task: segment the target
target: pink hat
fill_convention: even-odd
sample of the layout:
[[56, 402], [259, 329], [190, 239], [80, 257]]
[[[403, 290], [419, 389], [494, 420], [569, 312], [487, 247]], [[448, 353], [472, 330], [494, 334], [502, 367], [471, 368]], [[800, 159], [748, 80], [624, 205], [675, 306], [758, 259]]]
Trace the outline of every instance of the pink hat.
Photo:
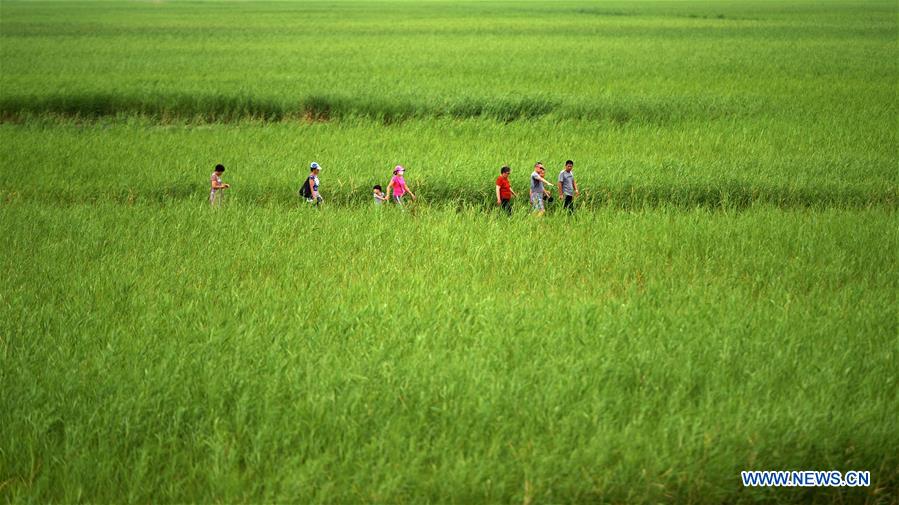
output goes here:
[[394, 173], [404, 172], [404, 167], [400, 165], [397, 165], [394, 170]]

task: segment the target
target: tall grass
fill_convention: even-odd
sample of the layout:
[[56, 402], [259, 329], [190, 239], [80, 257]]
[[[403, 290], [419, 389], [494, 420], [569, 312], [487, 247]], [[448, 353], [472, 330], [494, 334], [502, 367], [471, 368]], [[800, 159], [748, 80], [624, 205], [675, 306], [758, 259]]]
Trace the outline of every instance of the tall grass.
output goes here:
[[577, 119], [619, 124], [632, 122], [658, 124], [701, 118], [711, 120], [739, 116], [750, 117], [758, 113], [763, 105], [727, 100], [711, 100], [700, 97], [682, 97], [665, 100], [624, 97], [600, 99], [593, 103], [567, 104], [542, 96], [459, 97], [451, 100], [418, 102], [361, 97], [316, 94], [291, 101], [273, 97], [188, 94], [160, 94], [130, 95], [113, 93], [67, 94], [56, 95], [14, 95], [0, 98], [0, 117], [6, 122], [19, 122], [47, 118], [82, 120], [136, 116], [156, 122], [228, 123], [242, 121], [294, 121], [309, 122], [359, 118], [372, 119], [388, 124], [414, 119], [440, 118], [447, 117], [459, 119], [484, 118], [508, 122], [548, 116], [555, 119]]
[[[256, 2], [4, 2], [0, 14], [0, 500], [9, 502], [626, 503], [892, 503], [899, 489], [897, 366], [897, 194], [896, 7], [894, 2]], [[512, 165], [512, 187], [524, 195], [533, 162], [543, 160], [553, 180], [567, 158], [576, 160], [580, 213], [533, 218], [520, 198], [513, 217], [490, 211], [498, 167]], [[870, 470], [873, 486], [857, 489], [742, 489], [740, 470]], [[420, 200], [403, 210], [372, 206], [370, 187], [386, 181], [399, 163]], [[324, 205], [316, 210], [297, 201], [296, 192], [312, 160], [321, 162]], [[225, 206], [211, 210], [205, 202], [210, 169], [218, 162], [227, 166]]]
[[[703, 211], [585, 214], [574, 220], [505, 218], [468, 212], [325, 209], [288, 210], [235, 205], [212, 211], [199, 203], [164, 207], [6, 205], [0, 208], [0, 225], [8, 253], [2, 256], [0, 439], [3, 492], [11, 501], [251, 501], [642, 502], [673, 501], [684, 503], [833, 500], [888, 502], [897, 485], [896, 434], [896, 278], [895, 215], [881, 210], [796, 212], [760, 208], [732, 216]], [[738, 471], [749, 468], [805, 468], [870, 469], [874, 478], [870, 489], [740, 489]]]
[[263, 205], [296, 205], [296, 192], [312, 160], [323, 164], [322, 192], [330, 205], [369, 206], [372, 184], [386, 185], [394, 165], [403, 163], [408, 169], [407, 178], [424, 204], [486, 207], [495, 203], [494, 182], [501, 165], [512, 166], [512, 186], [521, 194], [520, 205], [525, 205], [529, 175], [536, 159], [546, 162], [549, 179], [555, 179], [566, 159], [576, 160], [575, 173], [583, 193], [578, 203], [584, 208], [704, 207], [718, 209], [742, 209], [761, 204], [809, 208], [881, 206], [894, 209], [897, 197], [894, 133], [872, 138], [868, 132], [836, 131], [815, 124], [801, 130], [786, 122], [765, 124], [721, 123], [712, 132], [704, 122], [666, 127], [630, 125], [626, 127], [546, 118], [512, 123], [488, 119], [444, 120], [416, 120], [384, 127], [379, 121], [361, 120], [322, 124], [258, 123], [159, 126], [144, 121], [72, 123], [39, 121], [1, 127], [0, 165], [0, 198], [10, 201], [37, 201], [46, 203], [203, 201], [207, 195], [209, 173], [216, 162], [225, 163], [231, 199]]
[[850, 129], [862, 121], [868, 130], [892, 128], [897, 112], [894, 85], [899, 74], [895, 50], [897, 31], [893, 2], [838, 2], [740, 3], [728, 2], [548, 3], [430, 2], [420, 5], [408, 2], [263, 2], [219, 4], [171, 2], [4, 2], [1, 23], [0, 117], [11, 120], [46, 114], [83, 118], [140, 114], [157, 120], [334, 119], [357, 115], [390, 122], [423, 117], [489, 117], [506, 121], [546, 116], [655, 124], [687, 120], [801, 118]]

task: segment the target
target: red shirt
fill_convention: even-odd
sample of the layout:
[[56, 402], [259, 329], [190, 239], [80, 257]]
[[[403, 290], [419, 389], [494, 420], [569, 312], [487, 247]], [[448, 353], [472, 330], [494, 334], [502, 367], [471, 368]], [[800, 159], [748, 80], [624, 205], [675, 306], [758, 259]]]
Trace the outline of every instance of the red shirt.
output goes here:
[[512, 197], [510, 184], [507, 178], [500, 176], [496, 179], [496, 184], [500, 189], [500, 199], [506, 200]]

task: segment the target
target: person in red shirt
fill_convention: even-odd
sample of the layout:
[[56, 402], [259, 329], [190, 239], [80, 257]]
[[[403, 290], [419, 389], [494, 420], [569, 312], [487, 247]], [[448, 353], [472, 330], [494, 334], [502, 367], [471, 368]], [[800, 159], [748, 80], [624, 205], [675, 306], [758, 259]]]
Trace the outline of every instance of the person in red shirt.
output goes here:
[[511, 198], [517, 195], [511, 188], [509, 180], [509, 177], [511, 170], [509, 166], [503, 166], [501, 169], [501, 173], [496, 182], [496, 192], [497, 204], [510, 215], [512, 211]]

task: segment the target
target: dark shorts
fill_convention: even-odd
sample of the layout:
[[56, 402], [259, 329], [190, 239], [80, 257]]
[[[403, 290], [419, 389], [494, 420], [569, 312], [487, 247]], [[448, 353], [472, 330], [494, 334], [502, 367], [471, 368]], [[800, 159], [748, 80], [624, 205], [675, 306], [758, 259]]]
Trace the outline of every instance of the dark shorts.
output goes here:
[[566, 209], [570, 212], [574, 212], [575, 208], [574, 207], [574, 201], [573, 203], [574, 197], [571, 195], [565, 195], [563, 206]]
[[512, 210], [512, 206], [511, 199], [501, 199], [501, 208], [506, 212], [510, 214], [511, 214]]

